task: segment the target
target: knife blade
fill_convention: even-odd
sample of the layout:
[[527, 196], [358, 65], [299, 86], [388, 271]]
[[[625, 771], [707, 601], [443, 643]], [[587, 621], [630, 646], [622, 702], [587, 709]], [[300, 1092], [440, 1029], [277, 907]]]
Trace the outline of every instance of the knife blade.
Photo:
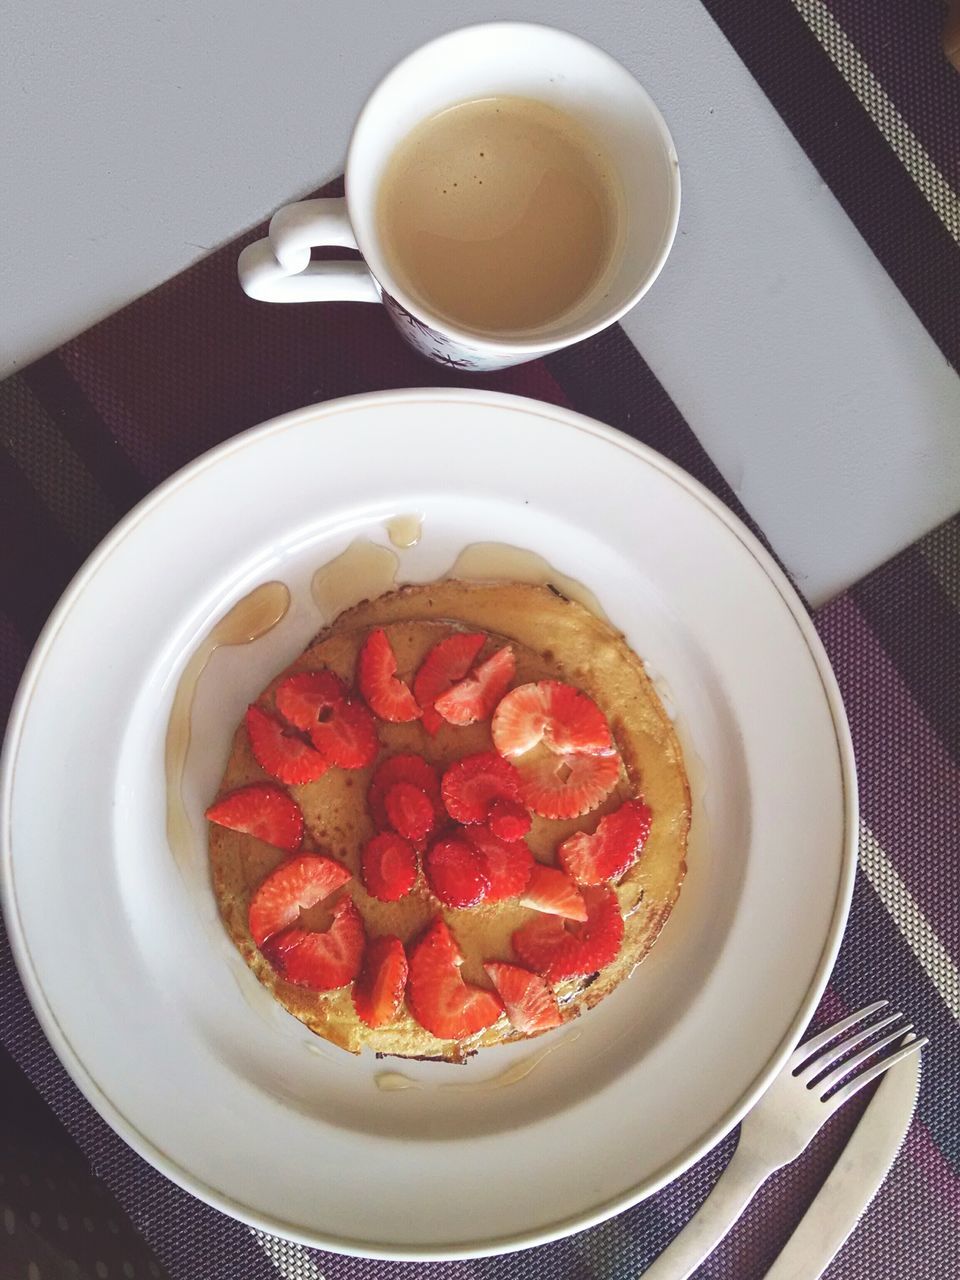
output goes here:
[[921, 1071], [921, 1055], [918, 1051], [888, 1070], [830, 1174], [794, 1232], [766, 1275], [765, 1280], [818, 1280], [853, 1231], [886, 1177], [903, 1143], [916, 1107]]

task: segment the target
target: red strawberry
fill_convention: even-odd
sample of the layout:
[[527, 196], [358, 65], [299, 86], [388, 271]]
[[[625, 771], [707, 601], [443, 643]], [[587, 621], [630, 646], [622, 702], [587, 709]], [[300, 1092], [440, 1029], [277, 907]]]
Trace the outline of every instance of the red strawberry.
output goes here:
[[329, 763], [296, 732], [292, 730], [279, 719], [253, 703], [248, 707], [245, 718], [246, 730], [253, 754], [261, 768], [285, 784], [301, 784], [315, 781], [325, 773]]
[[270, 937], [296, 923], [301, 909], [310, 908], [323, 900], [352, 878], [350, 871], [341, 863], [322, 855], [304, 854], [287, 859], [266, 876], [253, 895], [248, 910], [249, 930], [258, 948]]
[[373, 762], [379, 748], [375, 721], [363, 703], [349, 697], [344, 683], [331, 671], [297, 672], [287, 678], [277, 687], [275, 699], [278, 710], [292, 724], [309, 734], [315, 750], [330, 764], [345, 768], [359, 768]]
[[395, 1021], [401, 1007], [408, 974], [408, 963], [403, 944], [399, 938], [391, 935], [383, 935], [370, 941], [367, 946], [361, 971], [354, 984], [352, 998], [358, 1016], [368, 1027], [375, 1028]]
[[566, 872], [580, 884], [591, 885], [619, 877], [632, 865], [642, 850], [650, 831], [652, 820], [652, 813], [643, 800], [627, 800], [616, 810], [602, 818], [593, 834], [578, 832], [563, 841], [557, 848], [557, 859]]
[[459, 972], [464, 959], [448, 927], [441, 917], [436, 917], [410, 950], [407, 1000], [411, 1013], [420, 1025], [440, 1039], [460, 1041], [477, 1033], [497, 1021], [504, 1008], [497, 994], [465, 983]]
[[376, 628], [368, 634], [359, 653], [356, 678], [362, 695], [373, 712], [383, 720], [396, 723], [412, 721], [419, 718], [422, 712], [409, 688], [397, 675], [397, 660], [386, 632], [381, 628]]
[[425, 838], [433, 828], [435, 821], [434, 806], [424, 790], [409, 782], [398, 782], [389, 788], [384, 798], [384, 805], [391, 825], [400, 835], [413, 842], [417, 842]]
[[520, 899], [520, 904], [541, 912], [579, 921], [587, 921], [587, 912], [583, 897], [570, 877], [560, 870], [537, 863], [533, 867], [526, 887]]
[[274, 936], [264, 945], [263, 952], [276, 972], [286, 981], [318, 991], [332, 990], [345, 986], [356, 978], [361, 968], [365, 944], [365, 934], [362, 919], [351, 898], [345, 896], [334, 905], [332, 922], [326, 931], [321, 932], [292, 928]]
[[524, 754], [542, 741], [551, 751], [562, 754], [610, 755], [616, 750], [606, 718], [588, 695], [568, 684], [553, 679], [519, 686], [508, 693], [496, 708], [491, 726], [495, 746], [502, 755], [511, 757]]
[[468, 673], [485, 641], [483, 634], [457, 632], [438, 642], [427, 654], [414, 679], [413, 691], [417, 701], [423, 710], [422, 724], [425, 730], [433, 736], [443, 724], [443, 719], [434, 708], [434, 700]]
[[534, 859], [525, 841], [507, 842], [495, 835], [487, 825], [477, 824], [461, 829], [463, 835], [470, 841], [479, 856], [482, 869], [490, 883], [485, 900], [493, 902], [517, 896], [525, 889], [534, 866]]
[[335, 705], [326, 719], [322, 718], [311, 728], [311, 739], [315, 748], [332, 764], [347, 769], [362, 768], [372, 763], [378, 753], [379, 745], [375, 721], [369, 710], [358, 700], [347, 698]]
[[492, 752], [486, 752], [464, 757], [449, 767], [443, 777], [441, 788], [443, 800], [448, 813], [457, 821], [466, 824], [486, 821], [491, 805], [496, 801], [504, 800], [515, 802], [520, 799], [520, 777], [515, 766]]
[[329, 670], [299, 672], [286, 677], [276, 689], [275, 700], [277, 711], [291, 724], [309, 734], [320, 720], [328, 717], [330, 711], [347, 697], [348, 690], [343, 681]]
[[612, 962], [618, 954], [624, 933], [624, 924], [616, 894], [608, 887], [587, 887], [584, 892], [588, 920], [584, 924], [567, 925], [556, 916], [537, 917], [513, 933], [512, 944], [522, 962], [554, 983], [577, 977], [586, 977]]
[[519, 1032], [530, 1035], [553, 1028], [561, 1024], [562, 1019], [555, 994], [542, 977], [522, 967], [507, 963], [489, 962], [484, 965], [484, 969], [502, 999], [509, 1022]]
[[300, 808], [288, 793], [282, 788], [270, 783], [256, 783], [234, 790], [217, 801], [206, 810], [206, 819], [221, 826], [250, 835], [282, 849], [295, 852], [300, 846], [303, 838], [304, 822]]
[[367, 795], [368, 806], [375, 823], [381, 829], [389, 826], [390, 822], [385, 803], [386, 792], [394, 785], [403, 782], [412, 784], [424, 792], [432, 802], [438, 822], [446, 817], [441, 800], [440, 786], [435, 769], [423, 757], [415, 754], [403, 754], [390, 757], [383, 761], [374, 772]]
[[361, 855], [361, 877], [368, 892], [377, 899], [390, 902], [398, 900], [409, 892], [416, 880], [417, 868], [416, 851], [408, 841], [393, 832], [382, 832], [370, 839], [363, 848]]
[[435, 699], [434, 705], [436, 712], [451, 724], [462, 726], [489, 718], [505, 693], [516, 673], [516, 661], [512, 650], [508, 645], [496, 652], [476, 669], [465, 679], [454, 685]]
[[546, 818], [561, 819], [578, 817], [599, 805], [615, 786], [619, 776], [619, 756], [561, 755], [543, 753], [520, 762], [518, 768], [521, 779], [521, 799], [528, 809]]
[[440, 901], [449, 906], [462, 908], [475, 906], [486, 897], [491, 885], [476, 850], [463, 839], [447, 838], [437, 841], [428, 849], [424, 857], [424, 870], [430, 886]]
[[[554, 915], [538, 914], [514, 932], [510, 941], [522, 964], [545, 976], [550, 976], [550, 965], [566, 948], [575, 946], [576, 941], [568, 931], [562, 918]], [[551, 981], [558, 980], [550, 977]]]
[[495, 835], [509, 842], [521, 840], [530, 831], [532, 823], [529, 812], [518, 802], [506, 800], [496, 800], [490, 806], [488, 812], [488, 824]]

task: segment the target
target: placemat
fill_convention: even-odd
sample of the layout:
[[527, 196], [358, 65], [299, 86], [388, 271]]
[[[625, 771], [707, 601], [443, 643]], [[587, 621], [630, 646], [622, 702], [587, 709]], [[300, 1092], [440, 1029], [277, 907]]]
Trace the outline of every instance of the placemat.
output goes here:
[[[234, 281], [236, 253], [259, 228], [0, 385], [0, 716], [4, 716], [35, 636], [69, 578], [96, 543], [135, 502], [179, 466], [238, 431], [301, 404], [360, 391], [416, 385], [484, 386], [564, 404], [619, 427], [671, 457], [749, 519], [644, 361], [618, 327], [547, 361], [476, 378], [425, 364], [401, 343], [379, 308], [355, 304], [268, 308], [243, 298]], [[960, 1076], [960, 925], [956, 909], [960, 889], [960, 516], [940, 528], [818, 612], [817, 622], [837, 671], [854, 734], [862, 794], [861, 868], [848, 932], [816, 1025], [883, 993], [897, 1001], [931, 1037], [918, 1112], [901, 1157], [860, 1227], [828, 1272], [832, 1280], [960, 1275], [960, 1130], [955, 1082]], [[59, 1066], [29, 1009], [5, 940], [0, 938], [0, 1080], [11, 1119], [35, 1104], [18, 1066], [51, 1109], [47, 1147], [53, 1152], [59, 1117], [65, 1173], [45, 1172], [23, 1157], [35, 1127], [6, 1124], [0, 1170], [0, 1257], [11, 1276], [169, 1276], [318, 1280], [451, 1280], [455, 1277], [577, 1279], [637, 1276], [698, 1207], [734, 1149], [734, 1135], [669, 1188], [608, 1223], [553, 1245], [515, 1255], [450, 1264], [392, 1264], [327, 1255], [249, 1230], [186, 1195], [139, 1159], [94, 1113]], [[960, 364], [960, 258], [955, 221], [960, 129], [944, 130], [943, 117], [960, 124], [960, 78], [940, 83], [939, 3], [822, 0], [705, 1], [951, 362]], [[863, 1109], [861, 1100], [841, 1111], [802, 1158], [768, 1183], [730, 1237], [697, 1274], [703, 1277], [761, 1277], [814, 1195]], [[910, 57], [898, 58], [858, 14], [881, 11], [906, 42]], [[115, 1196], [152, 1250], [126, 1240], [107, 1197]], [[84, 1157], [102, 1181], [102, 1190], [82, 1187]], [[100, 1214], [80, 1207], [89, 1195], [102, 1197]]]

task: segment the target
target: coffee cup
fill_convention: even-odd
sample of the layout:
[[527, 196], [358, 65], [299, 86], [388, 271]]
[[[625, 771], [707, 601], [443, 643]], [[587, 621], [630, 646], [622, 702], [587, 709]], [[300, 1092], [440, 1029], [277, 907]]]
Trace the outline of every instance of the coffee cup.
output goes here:
[[[573, 34], [534, 24], [492, 23], [455, 30], [424, 45], [397, 65], [371, 94], [358, 119], [347, 152], [344, 197], [301, 201], [281, 208], [271, 219], [268, 236], [244, 249], [238, 261], [239, 283], [250, 297], [267, 302], [353, 301], [383, 304], [403, 338], [429, 359], [463, 370], [491, 370], [531, 360], [587, 338], [615, 322], [644, 296], [664, 265], [676, 232], [681, 197], [677, 154], [662, 115], [636, 79], [610, 55]], [[596, 139], [599, 165], [616, 192], [616, 213], [603, 246], [603, 260], [570, 304], [522, 323], [479, 323], [455, 299], [440, 306], [391, 255], [382, 218], [381, 189], [408, 138], [418, 139], [429, 124], [469, 105], [475, 111], [500, 112], [499, 102], [507, 119], [511, 111], [539, 112], [549, 140], [553, 120], [564, 121], [574, 148]], [[491, 244], [477, 248], [481, 281], [496, 273], [501, 243], [520, 266], [536, 271], [536, 257], [507, 234], [500, 242], [491, 228]], [[472, 168], [477, 186], [448, 193], [461, 203], [438, 206], [437, 217], [451, 218], [455, 209], [470, 211], [469, 199], [492, 200], [490, 175], [483, 193], [482, 151]], [[362, 260], [312, 261], [311, 250], [329, 245], [358, 249]], [[515, 269], [516, 288], [528, 290], [543, 280]], [[547, 186], [545, 202], [538, 216], [549, 219], [552, 207]], [[541, 143], [531, 133], [528, 154], [539, 156]], [[563, 237], [541, 236], [563, 254]], [[469, 271], [460, 287], [468, 293]]]

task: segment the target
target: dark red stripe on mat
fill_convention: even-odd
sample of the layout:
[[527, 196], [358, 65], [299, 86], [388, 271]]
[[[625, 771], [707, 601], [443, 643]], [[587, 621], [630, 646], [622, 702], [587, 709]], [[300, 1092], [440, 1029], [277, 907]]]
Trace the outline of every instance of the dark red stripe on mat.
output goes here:
[[960, 256], [954, 241], [830, 60], [790, 0], [702, 0], [707, 9], [810, 158], [913, 310], [954, 367], [960, 367]]
[[11, 704], [29, 654], [29, 644], [11, 618], [5, 612], [0, 614], [0, 733], [7, 721]]
[[912, 546], [853, 587], [851, 594], [931, 724], [955, 759], [960, 761], [960, 617], [918, 549]]
[[25, 640], [31, 645], [50, 611], [79, 564], [76, 550], [52, 519], [33, 488], [7, 454], [0, 452], [0, 509], [4, 518], [3, 535], [0, 539], [0, 593], [5, 611]]
[[[164, 1275], [152, 1254], [115, 1201], [95, 1177], [86, 1158], [8, 1054], [0, 1048], [0, 1088], [4, 1102], [4, 1148], [0, 1150], [1, 1198], [16, 1216], [16, 1228], [0, 1247], [6, 1267], [4, 1276], [52, 1280], [74, 1276], [153, 1276], [163, 1280]], [[43, 1270], [36, 1263], [42, 1258]]]
[[707, 487], [743, 519], [751, 524], [750, 517], [665, 390], [621, 328], [615, 326], [590, 339], [546, 358], [547, 365], [577, 410], [615, 427], [659, 452], [680, 466]]
[[95, 411], [56, 353], [51, 353], [24, 369], [21, 376], [61, 433], [83, 460], [105, 494], [115, 506], [118, 518], [144, 495], [148, 487], [103, 420]]

